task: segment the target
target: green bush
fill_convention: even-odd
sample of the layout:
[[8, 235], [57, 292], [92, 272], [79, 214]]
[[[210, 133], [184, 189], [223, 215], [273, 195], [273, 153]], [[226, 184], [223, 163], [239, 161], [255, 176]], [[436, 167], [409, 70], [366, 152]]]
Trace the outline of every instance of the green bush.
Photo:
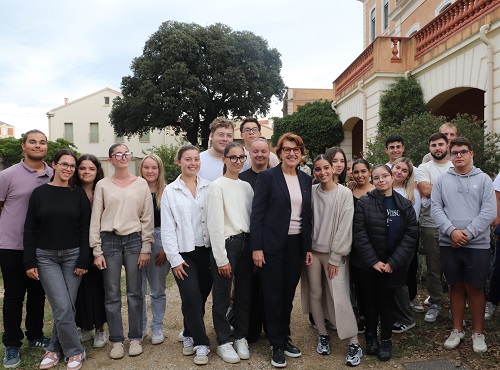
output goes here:
[[180, 175], [181, 171], [180, 167], [177, 165], [175, 160], [177, 151], [180, 146], [184, 145], [184, 143], [178, 143], [176, 144], [162, 145], [157, 147], [155, 146], [148, 150], [143, 150], [143, 154], [147, 155], [151, 153], [158, 155], [162, 160], [164, 168], [165, 174], [165, 178], [168, 184], [172, 182]]

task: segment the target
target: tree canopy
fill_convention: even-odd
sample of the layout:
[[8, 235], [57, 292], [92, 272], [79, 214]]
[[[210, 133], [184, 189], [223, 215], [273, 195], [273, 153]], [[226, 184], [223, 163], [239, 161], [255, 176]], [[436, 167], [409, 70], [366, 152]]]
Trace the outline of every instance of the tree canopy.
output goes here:
[[217, 116], [242, 116], [269, 113], [272, 96], [281, 99], [285, 86], [280, 74], [282, 65], [280, 53], [275, 48], [270, 48], [266, 40], [248, 31], [234, 31], [229, 27], [219, 23], [205, 27], [195, 24], [170, 21], [163, 23], [158, 30], [146, 42], [142, 55], [134, 59], [131, 66], [133, 74], [122, 78], [121, 89], [124, 97], [115, 99], [110, 116], [111, 123], [118, 135], [128, 136], [145, 133], [150, 130], [171, 127], [177, 132], [186, 132], [186, 139], [196, 145], [201, 134], [202, 146], [206, 147], [208, 143], [209, 125]]
[[298, 107], [297, 112], [282, 118], [274, 118], [274, 130], [272, 138], [272, 144], [276, 147], [278, 139], [281, 135], [287, 132], [292, 132], [302, 137], [306, 148], [309, 152], [310, 157], [314, 157], [320, 153], [324, 153], [327, 148], [334, 146], [338, 146], [344, 138], [344, 134], [341, 121], [336, 113], [332, 110], [330, 101], [319, 101], [310, 103]]

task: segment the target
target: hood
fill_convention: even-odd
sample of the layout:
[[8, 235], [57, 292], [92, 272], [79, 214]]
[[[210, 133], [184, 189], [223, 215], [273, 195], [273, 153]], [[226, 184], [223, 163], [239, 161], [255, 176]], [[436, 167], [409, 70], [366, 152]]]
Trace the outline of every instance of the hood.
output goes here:
[[470, 172], [466, 174], [458, 174], [453, 167], [448, 169], [447, 173], [458, 177], [462, 177], [464, 178], [481, 174], [484, 172], [482, 170], [474, 166], [472, 166], [472, 168]]

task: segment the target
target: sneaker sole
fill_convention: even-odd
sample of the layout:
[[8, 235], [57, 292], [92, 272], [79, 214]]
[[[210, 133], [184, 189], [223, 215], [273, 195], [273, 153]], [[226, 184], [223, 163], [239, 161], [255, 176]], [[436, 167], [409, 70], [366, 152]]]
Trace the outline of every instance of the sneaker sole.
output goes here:
[[245, 360], [251, 359], [249, 358], [251, 357], [250, 353], [241, 355], [241, 354], [237, 352], [238, 355], [240, 359]]
[[163, 339], [152, 339], [152, 343], [153, 345], [157, 345], [163, 343], [165, 339], [166, 338], [161, 338]]
[[444, 347], [445, 349], [450, 350], [456, 349], [460, 344], [462, 341], [461, 339], [460, 342], [457, 344], [453, 346], [447, 345], [445, 342]]
[[424, 321], [429, 323], [433, 323], [437, 321], [437, 318], [429, 319], [426, 317], [424, 317]]
[[319, 352], [317, 349], [317, 353], [321, 355], [329, 355], [330, 353], [330, 351], [325, 351]]
[[294, 354], [296, 353], [289, 352], [285, 350], [284, 353], [287, 356], [293, 358], [301, 357], [302, 355], [302, 353]]
[[95, 343], [94, 341], [93, 346], [93, 348], [102, 348], [108, 343], [106, 342], [102, 343], [102, 342]]
[[240, 362], [240, 358], [236, 359], [233, 359], [225, 358], [218, 353], [217, 353], [220, 358], [224, 361], [228, 363], [235, 364]]
[[416, 323], [415, 322], [407, 326], [403, 329], [392, 329], [392, 333], [399, 334], [409, 330], [414, 327], [415, 327]]
[[271, 365], [274, 367], [279, 368], [283, 368], [287, 366], [287, 363], [285, 359], [285, 362], [280, 364], [275, 362], [272, 359], [271, 361]]
[[193, 350], [195, 349], [189, 349], [183, 348], [183, 355], [188, 356], [194, 355], [197, 352]]
[[194, 359], [194, 363], [197, 365], [204, 365], [208, 364], [208, 357], [200, 358], [202, 359], [195, 357]]
[[3, 364], [4, 369], [5, 368], [8, 368], [13, 369], [19, 367], [21, 363], [20, 359], [19, 362], [18, 362], [14, 364], [8, 364], [10, 365]]

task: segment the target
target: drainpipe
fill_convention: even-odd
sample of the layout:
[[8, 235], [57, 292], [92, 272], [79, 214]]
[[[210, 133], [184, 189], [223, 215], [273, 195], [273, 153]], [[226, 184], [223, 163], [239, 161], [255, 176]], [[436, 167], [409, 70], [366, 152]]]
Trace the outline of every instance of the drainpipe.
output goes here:
[[412, 70], [408, 70], [404, 73], [403, 77], [406, 79], [408, 79], [411, 74]]
[[487, 81], [485, 98], [486, 102], [485, 107], [485, 121], [490, 128], [490, 132], [494, 134], [495, 133], [494, 122], [494, 103], [493, 105], [494, 99], [493, 92], [494, 84], [493, 80], [494, 76], [493, 46], [491, 40], [486, 36], [486, 32], [490, 31], [490, 24], [486, 24], [481, 27], [479, 32], [481, 41], [486, 45], [487, 49], [487, 66], [486, 70], [487, 76]]
[[366, 153], [367, 133], [367, 99], [365, 90], [362, 88], [364, 83], [363, 81], [359, 81], [357, 85], [357, 90], [361, 93], [362, 97], [362, 109], [363, 131], [363, 153]]

